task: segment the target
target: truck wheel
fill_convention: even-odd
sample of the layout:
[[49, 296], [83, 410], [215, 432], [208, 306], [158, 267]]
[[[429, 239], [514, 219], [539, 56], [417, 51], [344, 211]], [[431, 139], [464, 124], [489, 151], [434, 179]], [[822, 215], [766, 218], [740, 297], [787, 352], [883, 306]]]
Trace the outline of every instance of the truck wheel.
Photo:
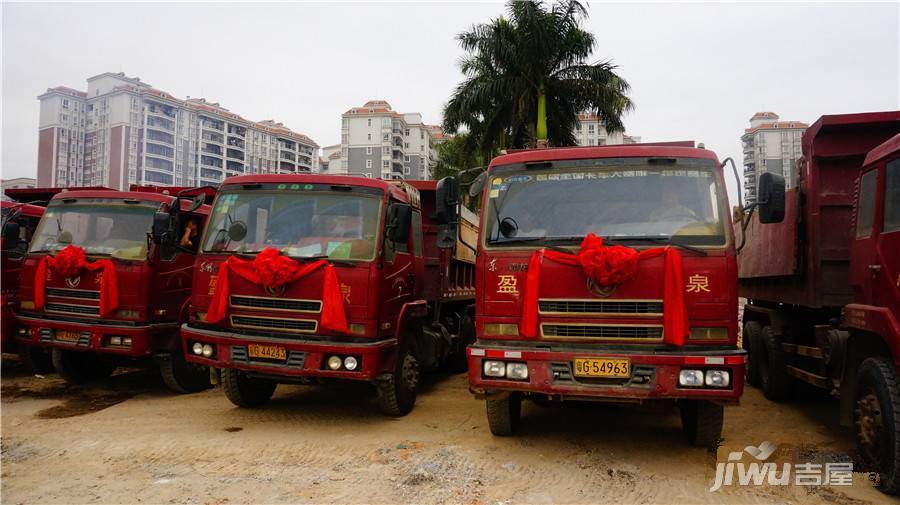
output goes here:
[[517, 393], [511, 393], [503, 399], [490, 399], [486, 400], [486, 409], [489, 426], [491, 433], [496, 436], [512, 436], [518, 429], [521, 418], [521, 396]]
[[750, 321], [745, 324], [743, 329], [742, 346], [747, 353], [747, 362], [745, 368], [745, 382], [749, 385], [756, 386], [760, 385], [759, 358], [754, 354], [759, 350], [762, 328], [760, 323], [756, 321]]
[[900, 493], [900, 388], [893, 364], [888, 358], [868, 358], [859, 366], [855, 396], [854, 424], [858, 451], [863, 459], [863, 462], [879, 474], [878, 489], [891, 496]]
[[721, 439], [724, 419], [724, 407], [706, 400], [684, 400], [679, 403], [683, 430], [689, 442], [694, 446], [715, 447]]
[[222, 382], [223, 388], [228, 399], [235, 405], [239, 407], [247, 408], [259, 406], [270, 400], [277, 386], [276, 382], [272, 380], [255, 378], [248, 377], [245, 373], [237, 369], [230, 368], [222, 369]]
[[19, 356], [23, 364], [35, 374], [44, 374], [54, 372], [54, 367], [50, 353], [46, 349], [36, 346], [27, 345], [29, 346], [22, 346]]
[[187, 362], [184, 356], [179, 350], [162, 358], [160, 362], [160, 371], [166, 386], [175, 392], [180, 393], [194, 393], [207, 389], [211, 387], [209, 369], [206, 367]]
[[449, 358], [447, 368], [452, 372], [457, 373], [466, 372], [468, 368], [467, 347], [475, 342], [475, 330], [474, 323], [470, 317], [466, 316], [460, 321], [460, 331], [455, 344], [453, 352]]
[[398, 353], [395, 370], [377, 383], [379, 408], [383, 414], [396, 417], [404, 416], [412, 410], [415, 404], [419, 379], [419, 369], [417, 361], [405, 344], [401, 344]]
[[93, 353], [89, 352], [73, 351], [54, 348], [51, 353], [51, 359], [54, 367], [59, 375], [69, 383], [78, 384], [84, 384], [91, 381], [100, 380], [108, 377], [115, 371], [116, 366]]
[[758, 360], [758, 370], [760, 381], [760, 386], [765, 396], [772, 401], [783, 401], [788, 399], [790, 395], [792, 384], [791, 378], [787, 373], [786, 357], [779, 338], [775, 334], [773, 328], [767, 325], [763, 327], [760, 336], [760, 344], [755, 355]]

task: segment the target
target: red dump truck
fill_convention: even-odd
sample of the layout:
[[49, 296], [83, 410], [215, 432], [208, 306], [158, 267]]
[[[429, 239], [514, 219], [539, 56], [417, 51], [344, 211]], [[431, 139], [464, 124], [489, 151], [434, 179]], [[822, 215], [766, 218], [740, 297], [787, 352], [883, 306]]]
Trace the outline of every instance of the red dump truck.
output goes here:
[[900, 363], [900, 136], [900, 111], [823, 116], [803, 134], [797, 186], [785, 190], [784, 178], [776, 174], [762, 174], [759, 183], [759, 203], [755, 213], [745, 221], [744, 244], [739, 256], [740, 294], [748, 300], [744, 310], [744, 346], [749, 349], [748, 382], [759, 385], [768, 398], [781, 401], [802, 393], [797, 380], [839, 397], [841, 423], [855, 428], [859, 452], [865, 466], [879, 472], [878, 487], [891, 495], [900, 491], [900, 387], [897, 374]]
[[52, 370], [49, 357], [39, 346], [17, 346], [14, 338], [15, 326], [14, 310], [19, 298], [19, 277], [29, 242], [44, 210], [43, 205], [28, 202], [26, 198], [20, 201], [15, 189], [9, 189], [6, 194], [15, 201], [2, 201], [2, 237], [0, 241], [0, 262], [2, 262], [2, 300], [0, 300], [0, 350], [5, 353], [18, 352], [20, 356], [35, 373], [43, 373]]
[[104, 189], [75, 189], [56, 194], [51, 200], [35, 232], [22, 265], [20, 277], [20, 295], [16, 315], [16, 339], [18, 343], [50, 350], [55, 369], [67, 382], [80, 383], [107, 377], [121, 364], [133, 365], [151, 359], [157, 359], [166, 385], [178, 392], [197, 391], [209, 386], [208, 370], [187, 364], [181, 352], [178, 328], [187, 316], [195, 252], [189, 232], [183, 246], [184, 228], [201, 227], [210, 207], [204, 203], [215, 194], [212, 188], [187, 189], [133, 186], [129, 192]]
[[464, 347], [473, 340], [474, 258], [474, 243], [477, 231], [457, 202], [457, 181], [392, 182], [358, 177], [307, 175], [256, 175], [228, 178], [219, 189], [195, 269], [191, 317], [181, 332], [188, 361], [220, 369], [223, 388], [231, 403], [245, 408], [268, 402], [278, 383], [301, 383], [332, 379], [369, 382], [376, 386], [380, 408], [386, 415], [401, 416], [413, 409], [421, 369], [465, 366]]
[[469, 194], [483, 194], [477, 262], [476, 343], [468, 348], [470, 390], [485, 401], [490, 429], [496, 435], [511, 435], [519, 424], [522, 401], [588, 400], [623, 402], [667, 401], [679, 404], [684, 430], [692, 444], [711, 446], [721, 437], [724, 404], [737, 402], [742, 394], [745, 354], [737, 345], [737, 290], [736, 263], [722, 167], [713, 151], [693, 147], [693, 142], [529, 150], [498, 156]]

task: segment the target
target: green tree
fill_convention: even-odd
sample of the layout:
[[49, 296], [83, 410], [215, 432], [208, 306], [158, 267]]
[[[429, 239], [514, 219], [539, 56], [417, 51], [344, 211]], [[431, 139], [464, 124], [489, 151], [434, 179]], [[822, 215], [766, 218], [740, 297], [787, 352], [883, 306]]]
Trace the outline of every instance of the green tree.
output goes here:
[[464, 79], [457, 87], [444, 109], [444, 129], [451, 133], [465, 127], [480, 153], [490, 153], [498, 149], [534, 146], [545, 139], [552, 146], [575, 145], [573, 130], [580, 112], [595, 111], [603, 118], [609, 131], [624, 131], [622, 115], [634, 107], [628, 96], [630, 86], [615, 71], [617, 67], [609, 61], [588, 62], [595, 45], [595, 37], [580, 26], [587, 14], [585, 7], [577, 0], [561, 0], [549, 7], [540, 0], [512, 1], [507, 4], [508, 17], [500, 17], [486, 24], [479, 24], [456, 37], [467, 54], [459, 63]]

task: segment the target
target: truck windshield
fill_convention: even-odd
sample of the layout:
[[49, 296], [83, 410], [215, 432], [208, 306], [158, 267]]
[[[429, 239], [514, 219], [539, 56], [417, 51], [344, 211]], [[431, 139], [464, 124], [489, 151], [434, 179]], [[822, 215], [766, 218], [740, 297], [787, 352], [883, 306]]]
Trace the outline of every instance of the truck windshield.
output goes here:
[[642, 243], [665, 242], [711, 246], [724, 245], [723, 205], [714, 161], [698, 159], [648, 159], [620, 158], [564, 161], [538, 168], [526, 168], [522, 165], [496, 168], [489, 181], [485, 239], [488, 246], [537, 246], [543, 243], [576, 243], [589, 232], [614, 241]]
[[47, 208], [31, 242], [29, 252], [56, 252], [69, 245], [75, 245], [84, 249], [87, 254], [108, 255], [130, 260], [145, 260], [147, 255], [147, 234], [151, 228], [154, 214], [159, 207], [158, 203], [127, 203], [123, 200], [92, 198], [72, 201], [54, 201]]
[[349, 260], [374, 260], [381, 201], [378, 197], [321, 191], [292, 192], [257, 190], [238, 190], [221, 193], [217, 199], [207, 229], [203, 250], [209, 252], [257, 253], [268, 247], [274, 247], [289, 256], [300, 258], [326, 258]]

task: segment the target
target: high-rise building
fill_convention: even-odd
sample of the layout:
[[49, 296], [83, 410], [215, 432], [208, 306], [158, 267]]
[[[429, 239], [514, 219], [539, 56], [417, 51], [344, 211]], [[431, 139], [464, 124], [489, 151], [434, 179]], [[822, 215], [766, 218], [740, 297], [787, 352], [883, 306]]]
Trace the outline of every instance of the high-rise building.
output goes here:
[[308, 137], [271, 120], [256, 122], [247, 120], [219, 105], [200, 98], [179, 99], [136, 78], [130, 78], [121, 73], [105, 73], [87, 79], [87, 92], [64, 87], [51, 88], [38, 97], [40, 101], [38, 186], [105, 186], [124, 190], [131, 184], [144, 184], [186, 186], [218, 184], [227, 176], [249, 173], [283, 173], [318, 172], [318, 145]]
[[767, 171], [785, 177], [786, 188], [794, 187], [797, 182], [797, 161], [802, 157], [801, 138], [809, 124], [797, 121], [779, 121], [779, 116], [773, 112], [758, 112], [750, 118], [750, 127], [745, 129], [741, 139], [743, 148], [745, 199], [748, 204], [757, 200], [757, 184], [759, 175]]
[[390, 104], [382, 100], [372, 100], [359, 107], [352, 108], [342, 115], [340, 157], [329, 161], [329, 174], [345, 174], [386, 179], [430, 179], [437, 157], [434, 146], [443, 140], [443, 134], [438, 126], [424, 124], [420, 113], [399, 113], [392, 110]]
[[611, 133], [607, 131], [604, 123], [600, 117], [595, 113], [583, 113], [578, 115], [578, 120], [575, 126], [574, 134], [578, 146], [595, 146], [640, 143], [641, 138], [637, 136], [631, 136], [627, 135], [623, 132], [617, 132]]

